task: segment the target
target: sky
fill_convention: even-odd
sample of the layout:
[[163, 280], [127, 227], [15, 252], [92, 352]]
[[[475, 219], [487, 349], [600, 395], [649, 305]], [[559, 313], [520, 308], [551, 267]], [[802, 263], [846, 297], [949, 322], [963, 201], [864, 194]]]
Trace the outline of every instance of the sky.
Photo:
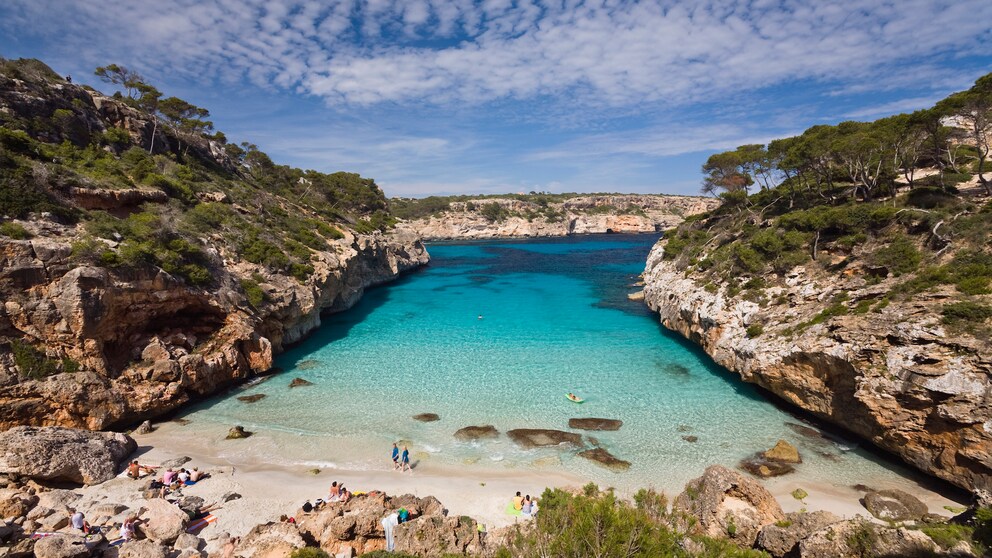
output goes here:
[[93, 75], [94, 67], [116, 63], [137, 71], [167, 95], [175, 95], [210, 110], [213, 123], [232, 141], [252, 141], [279, 163], [327, 172], [343, 170], [374, 178], [389, 197], [518, 192], [620, 192], [698, 194], [701, 164], [714, 152], [798, 134], [811, 125], [874, 118], [927, 107], [992, 70], [992, 0], [700, 0], [696, 1], [366, 0], [317, 1], [311, 0], [3, 0], [0, 4], [0, 56], [39, 58], [61, 73], [106, 92], [114, 90]]

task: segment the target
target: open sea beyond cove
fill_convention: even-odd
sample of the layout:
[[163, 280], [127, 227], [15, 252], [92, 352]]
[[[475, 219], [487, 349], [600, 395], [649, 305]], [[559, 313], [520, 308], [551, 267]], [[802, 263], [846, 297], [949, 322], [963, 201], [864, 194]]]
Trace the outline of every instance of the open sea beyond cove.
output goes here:
[[[307, 340], [278, 357], [279, 375], [199, 404], [186, 415], [198, 438], [219, 439], [236, 423], [256, 433], [250, 439], [215, 445], [217, 455], [232, 462], [266, 462], [291, 466], [388, 471], [391, 442], [409, 443], [413, 464], [434, 467], [544, 470], [564, 473], [627, 491], [650, 485], [674, 493], [711, 463], [735, 466], [742, 459], [785, 439], [798, 447], [804, 459], [792, 476], [835, 486], [900, 484], [912, 476], [905, 468], [872, 455], [840, 437], [814, 438], [796, 431], [800, 420], [770, 402], [762, 393], [716, 365], [698, 349], [663, 328], [643, 303], [628, 300], [657, 235], [609, 235], [550, 239], [430, 244], [431, 265], [388, 285], [369, 291], [354, 309], [325, 318], [325, 324]], [[618, 432], [585, 432], [618, 458], [632, 462], [629, 471], [616, 473], [578, 456], [578, 449], [561, 447], [523, 450], [504, 435], [513, 428], [547, 428], [565, 430], [571, 417], [604, 417], [624, 421]], [[452, 433], [468, 425], [494, 425], [501, 433], [498, 439], [471, 443], [456, 441]], [[438, 422], [418, 423], [411, 416], [427, 412], [440, 414]], [[236, 397], [260, 393], [267, 397], [251, 404]], [[566, 400], [567, 391], [587, 399], [581, 406]], [[311, 381], [311, 386], [288, 388], [296, 377]]]

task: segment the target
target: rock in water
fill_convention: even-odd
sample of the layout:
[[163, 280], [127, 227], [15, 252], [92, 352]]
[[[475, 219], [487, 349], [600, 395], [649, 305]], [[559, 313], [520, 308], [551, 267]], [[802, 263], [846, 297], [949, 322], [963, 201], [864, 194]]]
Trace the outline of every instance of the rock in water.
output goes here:
[[673, 503], [673, 509], [691, 515], [705, 534], [713, 537], [728, 538], [744, 546], [752, 547], [761, 528], [786, 517], [771, 493], [757, 482], [723, 466], [714, 465], [707, 468], [702, 476], [689, 482], [683, 492], [677, 496]]
[[498, 437], [498, 431], [493, 425], [485, 425], [483, 426], [469, 426], [462, 428], [455, 432], [454, 437], [459, 440], [464, 441], [470, 441], [484, 439], [493, 439]]
[[694, 435], [685, 435], [681, 437], [684, 441], [691, 443], [694, 443], [698, 441], [698, 437]]
[[266, 394], [260, 394], [256, 394], [241, 396], [237, 397], [238, 400], [245, 403], [253, 403], [258, 401], [266, 397]]
[[301, 378], [294, 378], [289, 385], [290, 388], [313, 385], [312, 382], [306, 380]]
[[136, 449], [136, 442], [130, 437], [121, 433], [100, 432], [58, 427], [36, 427], [22, 426], [13, 428], [0, 434], [0, 473], [14, 473], [38, 480], [65, 482], [80, 484], [98, 484], [116, 476], [119, 464]]
[[614, 471], [621, 472], [628, 470], [631, 464], [627, 461], [619, 459], [603, 448], [593, 449], [582, 451], [578, 455], [604, 466]]
[[570, 418], [568, 424], [568, 428], [601, 431], [614, 431], [619, 430], [623, 423], [621, 420], [602, 418]]
[[762, 454], [765, 459], [785, 463], [801, 463], [802, 459], [797, 449], [785, 440], [779, 439], [773, 448], [766, 451]]
[[422, 422], [434, 422], [440, 420], [440, 415], [433, 413], [422, 413], [413, 416], [412, 419]]
[[914, 520], [918, 520], [928, 513], [928, 507], [917, 498], [901, 490], [894, 489], [868, 492], [862, 499], [862, 503], [873, 516], [884, 521], [893, 521], [897, 522]]
[[242, 439], [251, 436], [254, 432], [246, 431], [243, 426], [238, 425], [231, 428], [226, 438], [227, 439]]
[[739, 463], [739, 467], [760, 478], [768, 478], [780, 476], [793, 472], [795, 470], [792, 465], [765, 459], [761, 454], [758, 454], [751, 458], [746, 458]]
[[522, 447], [526, 449], [539, 447], [554, 446], [562, 444], [570, 444], [577, 447], [583, 447], [580, 434], [549, 429], [515, 429], [507, 432], [508, 436], [515, 442]]

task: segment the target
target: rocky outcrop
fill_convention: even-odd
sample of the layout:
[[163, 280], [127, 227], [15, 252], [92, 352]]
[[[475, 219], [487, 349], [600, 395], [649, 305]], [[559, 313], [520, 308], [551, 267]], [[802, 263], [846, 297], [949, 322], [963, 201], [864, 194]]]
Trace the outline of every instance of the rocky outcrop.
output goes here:
[[497, 429], [492, 425], [484, 425], [482, 426], [469, 426], [461, 428], [454, 433], [455, 438], [462, 441], [470, 441], [486, 439], [494, 439], [498, 437], [499, 433]]
[[523, 448], [528, 449], [566, 444], [577, 447], [583, 447], [582, 438], [580, 434], [550, 429], [515, 429], [507, 432], [507, 435], [516, 443]]
[[239, 543], [234, 550], [234, 556], [245, 558], [283, 558], [289, 555], [293, 550], [307, 546], [296, 526], [288, 523], [270, 523], [258, 525], [251, 530]]
[[693, 517], [702, 533], [713, 537], [729, 539], [746, 547], [753, 546], [761, 529], [786, 517], [772, 494], [757, 482], [723, 466], [714, 465], [707, 468], [702, 476], [689, 482], [683, 492], [677, 496], [673, 503], [673, 509]]
[[568, 422], [569, 428], [586, 430], [601, 431], [616, 431], [623, 425], [623, 421], [615, 419], [599, 418], [571, 418]]
[[89, 484], [98, 484], [114, 477], [121, 462], [137, 448], [133, 438], [120, 433], [98, 432], [56, 427], [39, 428], [22, 426], [0, 433], [0, 473], [11, 473], [37, 480]]
[[623, 472], [630, 468], [630, 462], [620, 459], [614, 456], [608, 451], [602, 448], [593, 448], [593, 449], [582, 451], [578, 453], [579, 456], [590, 460], [616, 472]]
[[815, 511], [813, 512], [797, 512], [786, 514], [785, 519], [772, 524], [767, 525], [760, 530], [756, 542], [756, 547], [767, 552], [776, 558], [782, 558], [793, 555], [797, 552], [800, 541], [808, 537], [813, 533], [829, 525], [839, 522], [841, 518], [828, 511]]
[[902, 528], [893, 529], [876, 526], [860, 518], [835, 523], [815, 532], [799, 543], [797, 557], [802, 558], [831, 558], [847, 556], [903, 556], [907, 557], [922, 556], [933, 556], [938, 549], [937, 545], [921, 531]]
[[[399, 226], [413, 231], [425, 239], [481, 239], [490, 238], [568, 236], [574, 234], [607, 233], [643, 233], [656, 232], [670, 228], [680, 223], [688, 216], [710, 210], [719, 203], [714, 198], [659, 195], [579, 195], [564, 201], [542, 205], [534, 202], [502, 198], [484, 198], [450, 203], [448, 210], [428, 218], [405, 222]], [[482, 206], [493, 203], [500, 204], [507, 216], [497, 221], [489, 221], [481, 211]]]
[[895, 283], [894, 278], [868, 281], [855, 262], [844, 274], [818, 274], [798, 266], [783, 277], [768, 278], [762, 304], [743, 299], [723, 285], [704, 284], [663, 256], [665, 239], [650, 253], [645, 272], [645, 301], [659, 315], [663, 325], [697, 344], [719, 364], [795, 406], [851, 432], [896, 455], [921, 470], [967, 488], [992, 488], [992, 368], [992, 347], [966, 335], [951, 335], [940, 321], [941, 294], [921, 294], [907, 300], [892, 300], [869, 313], [852, 311], [827, 319], [812, 320], [834, 300], [840, 299], [847, 309], [885, 299]]
[[[270, 369], [273, 355], [319, 326], [322, 313], [342, 311], [356, 303], [366, 288], [394, 279], [401, 273], [426, 263], [429, 258], [420, 240], [408, 234], [362, 236], [347, 234], [326, 251], [313, 254], [314, 273], [306, 283], [213, 253], [217, 287], [211, 290], [189, 287], [165, 272], [127, 272], [88, 266], [74, 266], [69, 257], [76, 229], [61, 227], [58, 238], [37, 238], [19, 241], [0, 237], [0, 366], [0, 430], [21, 424], [70, 426], [97, 430], [122, 426], [162, 414]], [[39, 379], [26, 378], [16, 366], [6, 339], [24, 339], [45, 359], [74, 361], [80, 369]], [[260, 276], [267, 301], [260, 309], [253, 308], [235, 288], [240, 276]]]
[[875, 517], [884, 521], [893, 522], [915, 521], [923, 518], [929, 511], [924, 503], [912, 495], [897, 489], [892, 490], [870, 491], [862, 498], [862, 502], [866, 509]]

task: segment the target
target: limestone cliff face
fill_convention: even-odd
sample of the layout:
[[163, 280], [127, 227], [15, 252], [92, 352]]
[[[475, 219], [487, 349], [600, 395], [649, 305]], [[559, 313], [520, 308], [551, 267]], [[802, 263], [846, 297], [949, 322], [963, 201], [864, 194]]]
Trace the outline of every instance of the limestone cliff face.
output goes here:
[[[895, 301], [876, 312], [837, 316], [814, 326], [796, 328], [821, 311], [826, 302], [844, 292], [852, 306], [861, 300], [878, 300], [891, 290], [894, 278], [872, 285], [864, 279], [864, 270], [853, 269], [842, 275], [815, 274], [799, 266], [783, 278], [781, 285], [767, 289], [769, 302], [763, 306], [728, 295], [726, 286], [705, 285], [663, 258], [664, 239], [651, 252], [645, 272], [645, 301], [667, 327], [701, 346], [716, 362], [741, 376], [742, 380], [762, 386], [791, 404], [850, 431], [895, 454], [916, 468], [966, 488], [992, 488], [992, 347], [968, 335], [949, 335], [940, 321], [939, 305], [947, 296], [938, 293], [920, 295], [906, 301]], [[764, 332], [750, 338], [747, 329], [761, 323]]]
[[[233, 262], [214, 252], [217, 287], [209, 290], [190, 287], [164, 272], [123, 272], [88, 266], [72, 266], [69, 259], [73, 230], [48, 223], [43, 231], [38, 223], [25, 222], [37, 236], [31, 240], [0, 239], [0, 336], [29, 339], [51, 358], [73, 358], [82, 370], [35, 380], [19, 375], [10, 352], [0, 350], [0, 430], [17, 425], [53, 425], [106, 429], [168, 412], [190, 401], [271, 368], [273, 355], [320, 325], [320, 314], [350, 308], [368, 287], [394, 279], [404, 271], [427, 263], [429, 257], [419, 239], [405, 234], [365, 236], [349, 234], [312, 258], [315, 272], [305, 284], [246, 262]], [[237, 279], [261, 275], [265, 300], [256, 310], [234, 286]]]
[[[535, 203], [513, 199], [487, 198], [451, 203], [449, 210], [425, 219], [418, 219], [403, 223], [399, 226], [412, 231], [426, 239], [484, 239], [489, 238], [566, 236], [574, 234], [605, 233], [641, 233], [656, 232], [676, 226], [687, 216], [707, 211], [718, 205], [717, 199], [701, 197], [653, 195], [590, 195], [571, 198], [563, 202], [548, 204], [546, 208]], [[508, 216], [498, 221], [489, 221], [479, 209], [488, 203], [497, 203], [503, 207]], [[555, 215], [549, 219], [548, 213]]]

